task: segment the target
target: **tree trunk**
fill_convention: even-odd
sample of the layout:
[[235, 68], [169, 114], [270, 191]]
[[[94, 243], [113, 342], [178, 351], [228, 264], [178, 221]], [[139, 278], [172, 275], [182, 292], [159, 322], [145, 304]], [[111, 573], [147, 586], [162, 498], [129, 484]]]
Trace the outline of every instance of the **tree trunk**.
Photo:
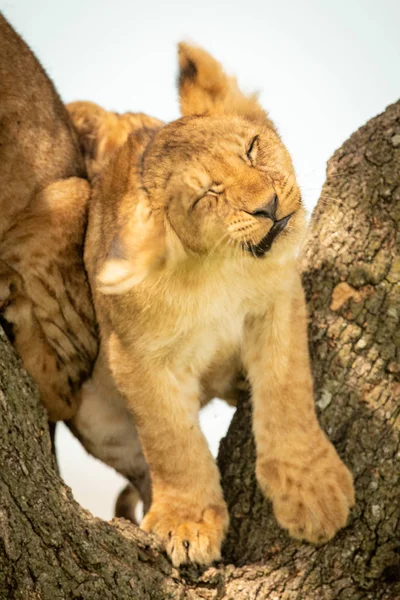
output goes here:
[[355, 476], [357, 499], [349, 524], [330, 543], [318, 548], [292, 540], [277, 525], [269, 505], [257, 488], [254, 473], [254, 449], [250, 421], [250, 402], [243, 397], [220, 449], [219, 464], [232, 524], [223, 550], [224, 562], [205, 570], [193, 566], [177, 571], [159, 550], [157, 541], [121, 519], [106, 524], [78, 506], [55, 470], [47, 424], [34, 387], [0, 331], [0, 599], [53, 600], [68, 598], [82, 599], [223, 600], [273, 599], [286, 600], [392, 600], [400, 598], [400, 499], [399, 495], [400, 295], [400, 101], [355, 133], [329, 161], [327, 181], [315, 212], [304, 256], [304, 280], [310, 315], [310, 344], [315, 384], [315, 396], [323, 426]]

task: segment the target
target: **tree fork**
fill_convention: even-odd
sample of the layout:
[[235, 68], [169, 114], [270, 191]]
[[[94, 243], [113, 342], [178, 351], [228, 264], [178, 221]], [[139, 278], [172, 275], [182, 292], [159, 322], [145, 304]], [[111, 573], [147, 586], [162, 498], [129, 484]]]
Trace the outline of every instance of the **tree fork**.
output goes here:
[[309, 338], [319, 419], [355, 477], [357, 498], [348, 526], [329, 543], [318, 548], [292, 540], [277, 525], [270, 506], [256, 486], [254, 471], [254, 445], [251, 433], [250, 402], [244, 397], [221, 444], [218, 462], [232, 523], [223, 550], [224, 561], [206, 570], [193, 566], [178, 571], [162, 553], [156, 540], [123, 520], [101, 521], [80, 507], [56, 472], [47, 423], [34, 386], [0, 329], [0, 599], [47, 600], [69, 599], [236, 600], [254, 599], [305, 600], [394, 600], [400, 597], [400, 255], [400, 101], [357, 131], [329, 160], [326, 182], [313, 217], [303, 259], [303, 279], [310, 317]]

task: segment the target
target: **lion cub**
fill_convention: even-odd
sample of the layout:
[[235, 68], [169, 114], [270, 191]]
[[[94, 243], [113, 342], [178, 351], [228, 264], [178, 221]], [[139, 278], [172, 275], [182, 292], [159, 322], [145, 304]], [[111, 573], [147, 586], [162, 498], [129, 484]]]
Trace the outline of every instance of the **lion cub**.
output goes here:
[[[271, 122], [255, 98], [242, 95], [234, 79], [227, 77], [218, 63], [204, 51], [181, 43], [179, 88], [183, 117], [165, 126], [149, 123], [133, 132], [108, 160], [94, 180], [85, 250], [85, 262], [91, 283], [101, 339], [99, 376], [108, 368], [135, 421], [151, 475], [152, 501], [141, 527], [159, 535], [175, 566], [190, 561], [207, 564], [220, 557], [221, 544], [229, 522], [217, 468], [199, 426], [198, 410], [214, 396], [229, 397], [236, 375], [244, 368], [252, 388], [253, 426], [257, 449], [257, 479], [265, 495], [272, 500], [277, 520], [294, 537], [318, 543], [330, 539], [346, 522], [354, 497], [352, 477], [319, 425], [315, 413], [307, 343], [305, 302], [295, 258], [304, 233], [305, 214], [290, 157]], [[96, 413], [95, 374], [90, 399], [92, 414]], [[80, 411], [85, 412], [85, 396]]]

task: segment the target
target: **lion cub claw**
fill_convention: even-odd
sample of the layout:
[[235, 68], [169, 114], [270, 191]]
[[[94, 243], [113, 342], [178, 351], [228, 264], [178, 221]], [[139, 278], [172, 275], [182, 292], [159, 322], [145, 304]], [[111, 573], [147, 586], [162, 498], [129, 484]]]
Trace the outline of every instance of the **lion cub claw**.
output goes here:
[[194, 511], [190, 514], [187, 506], [183, 504], [179, 507], [172, 507], [166, 503], [162, 506], [154, 505], [141, 523], [141, 527], [144, 531], [155, 533], [161, 540], [167, 553], [175, 567], [192, 562], [207, 566], [221, 557], [220, 551], [223, 538], [229, 523], [228, 513], [225, 504], [211, 505], [202, 510]]
[[275, 515], [280, 525], [288, 531], [291, 537], [317, 544], [325, 543], [333, 537], [337, 531], [346, 525], [350, 508], [354, 505], [355, 497], [352, 477], [349, 470], [340, 459], [332, 445], [328, 443], [319, 453], [320, 457], [314, 465], [312, 459], [301, 464], [299, 460], [291, 462], [282, 460], [271, 460], [257, 465], [257, 477], [263, 491], [272, 501]]

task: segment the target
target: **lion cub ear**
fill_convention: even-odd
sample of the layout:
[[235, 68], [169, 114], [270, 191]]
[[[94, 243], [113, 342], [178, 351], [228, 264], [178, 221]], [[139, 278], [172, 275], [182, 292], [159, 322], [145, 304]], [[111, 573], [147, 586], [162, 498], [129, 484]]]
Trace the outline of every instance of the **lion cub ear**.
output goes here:
[[132, 128], [127, 125], [120, 116], [114, 113], [107, 111], [93, 102], [83, 101], [78, 101], [67, 104], [67, 108], [78, 136], [79, 144], [84, 157], [89, 179], [92, 179], [101, 169], [108, 157], [125, 142]]
[[235, 78], [227, 75], [218, 61], [202, 49], [185, 43], [180, 43], [178, 47], [179, 55], [179, 88], [181, 111], [183, 115], [232, 114], [236, 114], [253, 121], [266, 123], [273, 128], [272, 122], [268, 118], [266, 112], [262, 109], [257, 100], [256, 94], [247, 96], [240, 91]]
[[166, 239], [164, 228], [160, 219], [156, 219], [145, 201], [139, 201], [132, 216], [114, 239], [107, 257], [97, 277], [97, 289], [104, 294], [115, 295], [124, 293], [140, 283], [147, 277], [165, 264], [167, 256]]

